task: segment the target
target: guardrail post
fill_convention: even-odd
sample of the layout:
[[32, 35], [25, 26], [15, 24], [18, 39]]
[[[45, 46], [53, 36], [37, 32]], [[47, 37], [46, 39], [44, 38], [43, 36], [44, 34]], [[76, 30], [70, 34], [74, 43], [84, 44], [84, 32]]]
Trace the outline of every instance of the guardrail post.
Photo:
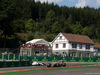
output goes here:
[[8, 54], [8, 61], [9, 59], [9, 55], [11, 54]]
[[21, 61], [20, 54], [19, 55], [19, 61]]
[[2, 56], [2, 60], [3, 62], [4, 55], [3, 53]]
[[15, 53], [13, 56], [13, 60], [15, 60]]

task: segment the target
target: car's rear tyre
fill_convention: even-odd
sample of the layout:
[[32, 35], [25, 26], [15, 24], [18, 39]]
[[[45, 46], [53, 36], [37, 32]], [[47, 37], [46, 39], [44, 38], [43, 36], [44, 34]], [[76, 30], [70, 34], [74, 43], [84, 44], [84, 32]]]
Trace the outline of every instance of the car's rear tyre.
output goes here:
[[64, 63], [63, 66], [64, 68], [66, 65], [66, 63]]
[[51, 66], [50, 62], [47, 66], [47, 67], [51, 67]]

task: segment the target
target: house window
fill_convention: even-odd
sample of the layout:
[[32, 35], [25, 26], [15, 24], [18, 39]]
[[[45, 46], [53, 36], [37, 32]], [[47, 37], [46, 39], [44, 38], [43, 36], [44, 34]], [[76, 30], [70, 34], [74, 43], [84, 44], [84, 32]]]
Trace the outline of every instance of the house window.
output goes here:
[[72, 48], [77, 48], [77, 44], [76, 43], [72, 43]]
[[90, 45], [86, 45], [86, 49], [90, 49]]
[[56, 48], [58, 48], [58, 44], [56, 44]]
[[80, 57], [82, 57], [82, 53], [80, 51], [79, 56]]
[[63, 48], [66, 48], [66, 43], [63, 43]]
[[85, 57], [90, 57], [90, 55], [91, 54], [87, 53], [86, 52]]
[[98, 53], [100, 53], [100, 49], [98, 49]]
[[62, 36], [60, 36], [60, 39], [62, 39]]
[[80, 43], [79, 48], [82, 49], [82, 44], [81, 45]]
[[94, 50], [96, 50], [94, 51], [100, 53], [100, 49], [98, 48], [99, 49], [95, 48]]
[[76, 52], [72, 52], [72, 57], [76, 57]]

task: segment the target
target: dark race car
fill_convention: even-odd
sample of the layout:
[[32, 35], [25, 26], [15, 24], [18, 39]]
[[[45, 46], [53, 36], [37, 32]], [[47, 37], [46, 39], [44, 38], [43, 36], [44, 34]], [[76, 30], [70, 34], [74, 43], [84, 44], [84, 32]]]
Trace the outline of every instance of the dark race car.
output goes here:
[[59, 61], [51, 63], [48, 64], [47, 67], [65, 67], [66, 66], [66, 62], [65, 64], [62, 60], [59, 60]]

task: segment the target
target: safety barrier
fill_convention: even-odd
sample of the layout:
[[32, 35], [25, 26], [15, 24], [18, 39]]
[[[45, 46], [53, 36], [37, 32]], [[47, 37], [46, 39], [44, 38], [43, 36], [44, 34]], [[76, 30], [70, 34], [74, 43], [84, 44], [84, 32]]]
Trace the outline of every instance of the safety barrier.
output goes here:
[[30, 66], [30, 61], [1, 61], [0, 64], [0, 68], [9, 67], [17, 67], [26, 66]]
[[[53, 61], [62, 60], [68, 62], [100, 62], [100, 58], [88, 58], [74, 57], [47, 57], [37, 56], [39, 57], [35, 56], [29, 56], [31, 57], [23, 56], [25, 57], [21, 56], [8, 56], [4, 55], [6, 56], [1, 57], [3, 56], [0, 56], [0, 61], [1, 59], [0, 64], [0, 68], [5, 67], [15, 67], [26, 66], [30, 66], [30, 61]], [[9, 60], [8, 61], [8, 59], [9, 59]]]
[[29, 61], [54, 61], [61, 60], [71, 62], [100, 62], [100, 58], [88, 58], [74, 57], [34, 57], [30, 56], [32, 57], [27, 57], [25, 58]]
[[71, 62], [100, 62], [100, 58], [89, 58], [81, 57], [83, 58], [79, 57], [53, 57], [39, 56], [28, 56], [30, 57], [26, 56], [19, 56], [21, 57], [17, 56], [9, 56], [9, 57], [5, 55], [4, 57], [0, 56], [0, 60], [9, 60], [7, 59], [12, 60], [20, 60], [33, 61], [54, 61], [61, 60]]

